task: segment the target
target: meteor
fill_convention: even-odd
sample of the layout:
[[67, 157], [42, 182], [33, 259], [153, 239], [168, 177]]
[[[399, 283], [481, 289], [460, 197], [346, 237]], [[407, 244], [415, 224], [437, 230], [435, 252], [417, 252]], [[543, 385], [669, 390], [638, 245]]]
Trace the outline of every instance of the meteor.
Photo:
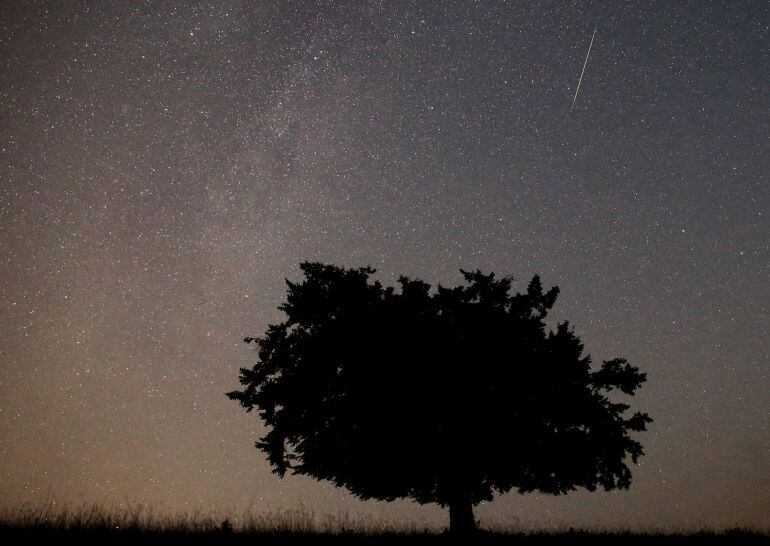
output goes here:
[[136, 178], [135, 178], [120, 170], [116, 167], [106, 161], [97, 158], [96, 161], [98, 163], [105, 166], [114, 172], [128, 179], [136, 182]]
[[570, 114], [573, 111], [576, 99], [578, 95], [581, 83], [583, 78], [593, 42], [595, 37], [598, 26], [598, 23], [595, 27], [584, 62], [576, 90], [570, 110]]

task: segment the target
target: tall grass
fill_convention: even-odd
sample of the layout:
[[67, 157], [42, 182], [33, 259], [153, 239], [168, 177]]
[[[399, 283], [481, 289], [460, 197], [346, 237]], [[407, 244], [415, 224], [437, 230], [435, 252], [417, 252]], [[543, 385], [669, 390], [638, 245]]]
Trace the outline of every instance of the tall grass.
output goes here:
[[34, 536], [37, 542], [46, 543], [66, 536], [83, 544], [111, 541], [134, 544], [141, 540], [144, 544], [243, 543], [276, 544], [280, 546], [296, 543], [310, 544], [402, 544], [406, 542], [423, 546], [430, 544], [500, 544], [559, 545], [574, 546], [584, 544], [596, 545], [633, 544], [648, 546], [663, 544], [671, 546], [704, 544], [713, 545], [754, 544], [770, 545], [770, 535], [739, 529], [721, 532], [675, 533], [637, 533], [596, 529], [586, 530], [567, 529], [547, 532], [521, 529], [490, 528], [483, 534], [459, 542], [442, 534], [443, 528], [425, 523], [408, 523], [371, 517], [355, 517], [348, 514], [318, 515], [305, 507], [273, 513], [245, 513], [236, 517], [222, 513], [184, 512], [169, 514], [140, 505], [125, 507], [91, 504], [75, 506], [60, 506], [50, 503], [42, 506], [26, 505], [0, 511], [0, 543], [28, 543]]
[[50, 503], [43, 506], [25, 505], [0, 511], [0, 527], [7, 529], [41, 529], [57, 531], [78, 530], [113, 530], [162, 533], [204, 534], [215, 532], [234, 532], [248, 534], [323, 534], [342, 535], [403, 534], [416, 535], [442, 532], [443, 528], [426, 524], [401, 522], [366, 516], [352, 516], [346, 513], [318, 515], [304, 506], [297, 509], [263, 513], [246, 512], [237, 516], [197, 511], [191, 512], [163, 513], [141, 505], [121, 507], [98, 504], [68, 505], [60, 506]]
[[49, 504], [44, 506], [24, 505], [0, 512], [0, 523], [3, 527], [20, 529], [83, 530], [109, 529], [122, 530], [195, 533], [212, 531], [221, 528], [216, 518], [199, 513], [189, 513], [161, 514], [141, 505], [125, 508], [96, 504], [86, 504], [74, 506]]

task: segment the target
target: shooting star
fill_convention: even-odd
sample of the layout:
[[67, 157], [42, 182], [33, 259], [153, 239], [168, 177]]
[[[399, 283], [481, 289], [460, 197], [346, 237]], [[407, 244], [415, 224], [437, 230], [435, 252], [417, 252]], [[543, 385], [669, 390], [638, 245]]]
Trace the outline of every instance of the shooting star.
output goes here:
[[120, 170], [116, 167], [106, 161], [97, 158], [95, 161], [100, 164], [108, 168], [119, 175], [123, 177], [132, 181], [137, 182], [136, 178]]
[[570, 114], [573, 111], [576, 99], [578, 95], [581, 83], [583, 78], [593, 42], [598, 28], [598, 22], [594, 30], [584, 62], [576, 90], [570, 110]]

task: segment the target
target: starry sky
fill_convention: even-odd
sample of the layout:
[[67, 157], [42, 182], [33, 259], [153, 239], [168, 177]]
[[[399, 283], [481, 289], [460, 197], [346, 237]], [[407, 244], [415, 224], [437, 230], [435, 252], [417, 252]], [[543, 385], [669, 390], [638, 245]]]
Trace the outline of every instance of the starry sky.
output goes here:
[[[400, 273], [447, 285], [460, 283], [460, 267], [513, 275], [522, 291], [534, 273], [562, 290], [553, 319], [569, 319], [596, 362], [622, 355], [649, 375], [633, 405], [656, 420], [640, 438], [647, 451], [630, 490], [550, 496], [509, 494], [476, 509], [484, 524], [632, 528], [763, 527], [770, 508], [770, 373], [770, 244], [768, 4], [762, 1], [496, 2], [492, 1], [162, 2], [2, 2], [0, 17], [0, 508], [47, 501], [149, 504], [158, 510], [273, 511], [298, 508], [444, 525], [447, 514], [435, 506], [357, 501], [344, 491], [304, 478], [277, 478], [252, 443], [264, 432], [256, 414], [247, 415], [223, 394], [237, 387], [237, 369], [254, 364], [255, 354], [241, 340], [280, 320], [285, 278], [298, 279], [303, 259], [377, 268], [377, 278], [391, 285]], [[594, 27], [596, 34], [573, 111], [571, 105]]]

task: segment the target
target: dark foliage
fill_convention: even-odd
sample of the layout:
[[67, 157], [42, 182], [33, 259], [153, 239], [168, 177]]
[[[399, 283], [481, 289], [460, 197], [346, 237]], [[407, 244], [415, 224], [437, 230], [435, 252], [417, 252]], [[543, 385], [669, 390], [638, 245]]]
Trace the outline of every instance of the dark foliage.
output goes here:
[[400, 277], [400, 291], [370, 280], [371, 268], [348, 269], [317, 263], [303, 263], [304, 282], [288, 282], [285, 323], [270, 326], [263, 338], [245, 338], [258, 346], [259, 362], [251, 369], [241, 369], [242, 390], [227, 394], [250, 411], [257, 407], [269, 430], [257, 446], [266, 453], [278, 475], [289, 471], [333, 482], [360, 497], [387, 500], [403, 498], [450, 507], [451, 528], [460, 531], [475, 527], [471, 506], [512, 489], [560, 494], [582, 487], [589, 490], [627, 488], [632, 480], [628, 464], [642, 456], [642, 447], [628, 433], [643, 430], [651, 420], [644, 412], [625, 415], [630, 406], [607, 398], [613, 389], [630, 396], [645, 381], [645, 375], [622, 359], [609, 360], [594, 371], [580, 341], [565, 321], [549, 332], [544, 322], [558, 295], [557, 287], [544, 291], [538, 277], [533, 277], [525, 293], [511, 294], [511, 279], [464, 271], [465, 285], [434, 290], [423, 281]]

